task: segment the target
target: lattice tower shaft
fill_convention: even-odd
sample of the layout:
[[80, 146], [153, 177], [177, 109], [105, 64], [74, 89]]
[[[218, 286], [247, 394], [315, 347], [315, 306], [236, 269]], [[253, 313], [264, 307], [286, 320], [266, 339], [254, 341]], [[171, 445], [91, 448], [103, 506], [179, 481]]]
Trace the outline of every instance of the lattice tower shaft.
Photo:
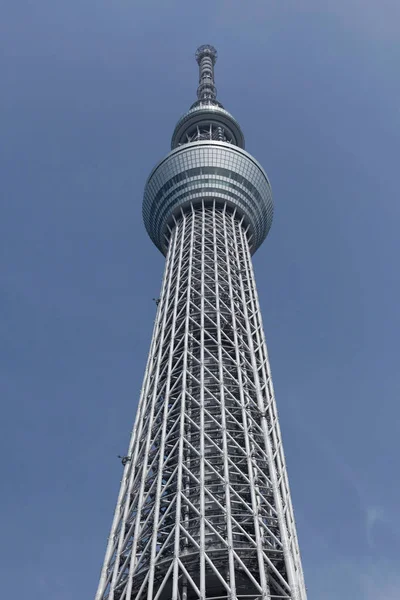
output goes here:
[[269, 599], [305, 600], [306, 596], [271, 376], [252, 266], [247, 229], [242, 216], [226, 204], [203, 202], [180, 211], [169, 228], [169, 242], [161, 294], [142, 392], [96, 600], [154, 600]]

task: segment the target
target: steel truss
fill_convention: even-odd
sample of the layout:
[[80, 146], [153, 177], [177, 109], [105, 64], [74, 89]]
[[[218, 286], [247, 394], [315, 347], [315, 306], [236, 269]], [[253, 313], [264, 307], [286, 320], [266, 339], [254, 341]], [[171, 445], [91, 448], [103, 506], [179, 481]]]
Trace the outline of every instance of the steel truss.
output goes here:
[[96, 600], [166, 600], [257, 599], [306, 600], [306, 595], [275, 401], [246, 228], [241, 217], [225, 205], [213, 202], [190, 207], [181, 213], [171, 228], [162, 289], [142, 392]]

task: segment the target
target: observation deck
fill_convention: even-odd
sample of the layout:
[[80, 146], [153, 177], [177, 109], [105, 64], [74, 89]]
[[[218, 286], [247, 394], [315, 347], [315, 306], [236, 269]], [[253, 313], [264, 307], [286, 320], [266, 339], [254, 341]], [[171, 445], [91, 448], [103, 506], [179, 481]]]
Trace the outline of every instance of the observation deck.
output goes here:
[[171, 151], [152, 171], [146, 183], [143, 204], [143, 217], [146, 229], [151, 239], [163, 254], [167, 253], [170, 234], [176, 220], [182, 212], [197, 206], [216, 204], [232, 212], [245, 222], [251, 253], [255, 252], [265, 239], [272, 223], [273, 207], [271, 188], [267, 175], [258, 162], [245, 149], [245, 139], [239, 123], [216, 99], [216, 89], [214, 81], [214, 66], [218, 55], [212, 46], [206, 45], [197, 49], [196, 58], [199, 65], [199, 84], [197, 92], [197, 100], [185, 114], [179, 119], [172, 136]]
[[243, 217], [248, 227], [248, 237], [252, 253], [261, 245], [271, 226], [273, 215], [273, 206], [271, 188], [266, 174], [257, 161], [248, 153], [235, 145], [224, 142], [205, 140], [184, 144], [173, 150], [154, 168], [148, 179], [145, 190], [143, 205], [143, 216], [146, 229], [154, 244], [166, 255], [168, 246], [169, 232], [181, 210], [185, 211], [192, 206], [215, 203], [237, 212], [238, 217]]

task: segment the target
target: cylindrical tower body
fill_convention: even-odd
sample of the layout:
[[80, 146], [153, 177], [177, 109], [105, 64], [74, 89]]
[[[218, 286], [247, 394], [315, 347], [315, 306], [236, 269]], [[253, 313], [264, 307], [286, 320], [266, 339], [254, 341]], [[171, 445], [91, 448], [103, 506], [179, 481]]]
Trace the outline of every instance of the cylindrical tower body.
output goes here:
[[211, 46], [202, 46], [196, 54], [200, 69], [198, 101], [177, 124], [172, 141], [173, 150], [151, 173], [146, 186], [143, 208], [144, 222], [152, 240], [167, 258], [152, 341], [136, 420], [125, 464], [124, 474], [96, 600], [152, 600], [271, 599], [306, 600], [306, 596], [274, 394], [252, 266], [251, 256], [267, 235], [272, 219], [272, 198], [268, 179], [260, 165], [244, 149], [244, 137], [236, 120], [215, 100], [214, 71], [216, 52]]

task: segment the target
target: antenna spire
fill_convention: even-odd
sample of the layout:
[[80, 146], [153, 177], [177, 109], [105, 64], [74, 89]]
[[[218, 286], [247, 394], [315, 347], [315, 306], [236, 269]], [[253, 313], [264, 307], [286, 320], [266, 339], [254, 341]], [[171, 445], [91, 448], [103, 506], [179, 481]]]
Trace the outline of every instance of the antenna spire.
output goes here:
[[200, 102], [215, 102], [217, 93], [214, 81], [214, 66], [217, 59], [217, 51], [212, 45], [202, 45], [197, 50], [195, 55], [197, 63], [199, 64], [199, 85], [197, 91], [197, 97]]

